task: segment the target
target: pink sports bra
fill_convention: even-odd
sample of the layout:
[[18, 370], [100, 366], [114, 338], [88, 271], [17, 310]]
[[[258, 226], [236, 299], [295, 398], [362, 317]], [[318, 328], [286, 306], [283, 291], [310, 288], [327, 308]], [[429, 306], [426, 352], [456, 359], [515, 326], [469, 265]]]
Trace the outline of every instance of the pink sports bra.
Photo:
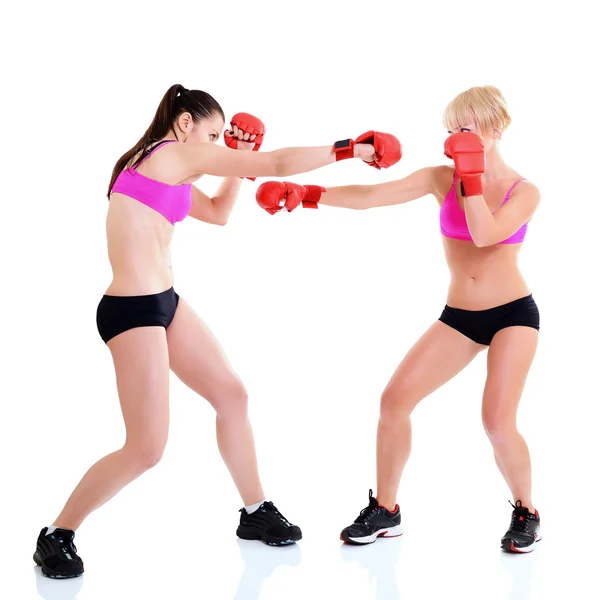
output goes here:
[[142, 159], [128, 169], [122, 171], [113, 185], [112, 192], [124, 194], [142, 203], [160, 213], [172, 224], [182, 221], [189, 214], [191, 207], [191, 184], [175, 185], [166, 184], [144, 176], [136, 170], [139, 165], [166, 143], [174, 142], [177, 140], [168, 140], [159, 143]]
[[[452, 186], [445, 198], [440, 211], [440, 226], [442, 235], [449, 238], [467, 241], [473, 241], [467, 224], [466, 215], [463, 209], [459, 206], [456, 190], [457, 176], [455, 172]], [[507, 244], [523, 243], [526, 233], [528, 224], [526, 222], [518, 231], [508, 238], [498, 243]], [[512, 191], [517, 184], [526, 179], [524, 177], [513, 184], [507, 192], [502, 203], [503, 206], [509, 198]]]

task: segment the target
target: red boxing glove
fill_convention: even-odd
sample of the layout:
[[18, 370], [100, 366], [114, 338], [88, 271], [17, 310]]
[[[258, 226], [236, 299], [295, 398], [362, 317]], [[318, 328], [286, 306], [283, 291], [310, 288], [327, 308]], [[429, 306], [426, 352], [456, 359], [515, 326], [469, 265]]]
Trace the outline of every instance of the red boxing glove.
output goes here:
[[290, 212], [296, 208], [302, 203], [303, 208], [318, 208], [318, 203], [322, 194], [326, 191], [324, 187], [312, 185], [305, 186], [289, 182], [272, 181], [268, 181], [261, 184], [256, 192], [256, 200], [260, 207], [266, 210], [272, 216], [284, 208]]
[[445, 142], [444, 147], [444, 152], [446, 156], [454, 161], [457, 174], [461, 181], [461, 192], [463, 197], [474, 196], [483, 194], [483, 187], [481, 177], [485, 170], [485, 153], [483, 143], [480, 137], [476, 134], [472, 132], [459, 132], [448, 137]]
[[354, 154], [354, 146], [361, 143], [373, 145], [375, 150], [375, 161], [371, 162], [363, 161], [376, 169], [387, 168], [397, 163], [402, 158], [402, 148], [399, 140], [391, 134], [370, 131], [361, 135], [355, 140], [350, 139], [339, 141], [334, 144], [334, 151], [336, 154], [336, 161], [353, 158]]
[[[258, 151], [263, 141], [266, 131], [264, 123], [256, 117], [247, 113], [238, 113], [231, 119], [231, 131], [233, 130], [234, 124], [236, 126], [245, 133], [247, 133], [251, 136], [256, 135], [256, 138], [253, 140], [255, 145], [252, 151]], [[225, 142], [228, 147], [236, 150], [238, 146], [238, 139], [231, 135], [225, 135]]]
[[[236, 125], [238, 129], [251, 136], [255, 135], [253, 151], [258, 151], [262, 144], [266, 130], [264, 123], [256, 117], [247, 113], [238, 113], [231, 119], [231, 132]], [[224, 139], [227, 146], [232, 149], [238, 149], [238, 138], [225, 132]], [[247, 177], [247, 179], [254, 181], [256, 177]]]
[[402, 149], [400, 141], [392, 134], [370, 131], [363, 134], [357, 138], [356, 143], [364, 143], [373, 145], [375, 149], [375, 162], [366, 163], [378, 169], [387, 168], [399, 162], [402, 156]]

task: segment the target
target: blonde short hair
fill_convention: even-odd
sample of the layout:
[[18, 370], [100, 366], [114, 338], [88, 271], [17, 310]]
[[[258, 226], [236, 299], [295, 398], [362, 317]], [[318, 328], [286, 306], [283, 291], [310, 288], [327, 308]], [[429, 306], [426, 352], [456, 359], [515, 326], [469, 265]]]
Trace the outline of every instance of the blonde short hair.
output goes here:
[[499, 129], [501, 135], [512, 121], [508, 113], [506, 101], [499, 89], [494, 86], [488, 85], [480, 87], [473, 87], [459, 94], [449, 103], [444, 112], [443, 118], [444, 126], [448, 129], [456, 129], [474, 121], [482, 133], [486, 134], [490, 133], [495, 129]]

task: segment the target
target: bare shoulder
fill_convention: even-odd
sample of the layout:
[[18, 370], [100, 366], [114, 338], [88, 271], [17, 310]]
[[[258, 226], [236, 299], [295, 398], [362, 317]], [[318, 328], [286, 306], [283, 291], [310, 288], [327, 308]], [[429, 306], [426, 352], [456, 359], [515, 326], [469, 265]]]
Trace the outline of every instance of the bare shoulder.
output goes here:
[[539, 189], [534, 183], [526, 179], [519, 182], [516, 186], [513, 192], [513, 196], [518, 194], [523, 199], [527, 198], [530, 201], [536, 205], [540, 202], [541, 198], [541, 194]]
[[[184, 174], [184, 178], [197, 178], [205, 174], [204, 163], [210, 160], [215, 151], [215, 144], [197, 142], [195, 143], [185, 143], [171, 144], [174, 159], [177, 161]], [[216, 150], [218, 153], [218, 146]]]
[[520, 188], [525, 191], [529, 193], [534, 193], [538, 195], [540, 194], [539, 187], [531, 181], [527, 179], [525, 179], [520, 182], [519, 182], [517, 187], [516, 189]]

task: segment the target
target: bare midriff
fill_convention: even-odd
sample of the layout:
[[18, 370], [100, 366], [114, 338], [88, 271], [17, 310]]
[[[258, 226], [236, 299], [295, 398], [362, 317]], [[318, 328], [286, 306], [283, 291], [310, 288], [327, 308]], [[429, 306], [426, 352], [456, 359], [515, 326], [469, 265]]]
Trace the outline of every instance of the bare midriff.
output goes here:
[[174, 228], [161, 214], [138, 201], [122, 194], [116, 193], [111, 195], [106, 223], [108, 254], [114, 278], [106, 291], [106, 295], [123, 296], [131, 296], [155, 294], [169, 289], [173, 284], [173, 276], [170, 255], [170, 245]]
[[502, 244], [481, 248], [470, 242], [443, 237], [445, 256], [451, 275], [451, 280], [447, 300], [448, 306], [468, 310], [482, 310], [502, 305], [530, 294], [528, 287], [518, 268], [517, 261], [521, 244]]

